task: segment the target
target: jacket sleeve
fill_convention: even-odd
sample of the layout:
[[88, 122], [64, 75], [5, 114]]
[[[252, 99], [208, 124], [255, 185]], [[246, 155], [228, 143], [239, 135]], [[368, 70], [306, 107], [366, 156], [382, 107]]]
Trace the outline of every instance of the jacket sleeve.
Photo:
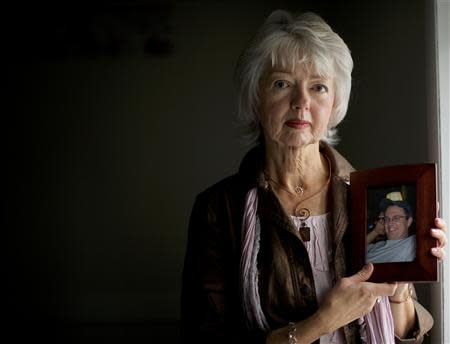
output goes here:
[[417, 300], [413, 299], [416, 315], [416, 323], [415, 328], [411, 332], [410, 338], [406, 338], [402, 339], [396, 336], [395, 339], [397, 344], [407, 344], [405, 343], [417, 344], [422, 343], [424, 335], [432, 328], [434, 322], [431, 315]]
[[263, 334], [252, 334], [242, 325], [236, 268], [237, 264], [233, 253], [230, 232], [231, 221], [227, 220], [228, 216], [222, 214], [225, 210], [218, 212], [216, 207], [227, 208], [227, 204], [216, 200], [212, 201], [201, 194], [196, 198], [191, 215], [188, 232], [187, 247], [183, 269], [181, 299], [181, 335], [183, 343], [216, 343], [265, 342]]

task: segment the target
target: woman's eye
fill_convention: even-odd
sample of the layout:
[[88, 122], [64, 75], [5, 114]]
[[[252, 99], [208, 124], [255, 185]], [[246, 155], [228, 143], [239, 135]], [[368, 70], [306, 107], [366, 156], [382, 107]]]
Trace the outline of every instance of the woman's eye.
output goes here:
[[322, 84], [315, 84], [317, 85], [313, 85], [312, 89], [316, 92], [320, 93], [324, 93], [328, 92], [328, 87]]
[[288, 82], [284, 80], [278, 80], [274, 82], [274, 87], [279, 89], [283, 89], [289, 86]]

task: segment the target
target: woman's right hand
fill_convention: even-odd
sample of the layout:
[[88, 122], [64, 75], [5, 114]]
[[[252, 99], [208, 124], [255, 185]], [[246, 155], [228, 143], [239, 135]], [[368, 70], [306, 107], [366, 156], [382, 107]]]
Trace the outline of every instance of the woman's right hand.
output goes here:
[[[397, 284], [382, 284], [367, 282], [371, 275], [374, 268], [370, 262], [354, 275], [346, 278], [342, 278], [330, 291], [322, 303], [318, 311], [310, 317], [295, 324], [297, 335], [297, 343], [311, 343], [326, 334], [332, 332], [370, 312], [379, 296], [392, 296], [397, 288]], [[266, 344], [271, 344], [286, 343], [289, 333], [289, 327], [287, 326], [270, 332], [266, 340]]]
[[393, 296], [398, 284], [376, 283], [367, 282], [373, 272], [373, 264], [369, 263], [362, 268], [359, 272], [352, 276], [341, 279], [331, 290], [325, 298], [318, 312], [319, 318], [327, 334], [363, 316], [371, 311], [378, 297], [383, 296]]

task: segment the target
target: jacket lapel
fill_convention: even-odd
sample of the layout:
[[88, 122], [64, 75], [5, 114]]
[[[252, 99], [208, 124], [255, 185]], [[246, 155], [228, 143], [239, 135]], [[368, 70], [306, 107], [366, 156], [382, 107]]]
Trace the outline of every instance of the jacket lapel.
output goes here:
[[333, 177], [331, 185], [331, 199], [333, 212], [332, 213], [332, 227], [334, 240], [333, 241], [334, 245], [333, 249], [334, 253], [335, 270], [336, 278], [344, 277], [346, 273], [346, 264], [344, 244], [343, 244], [342, 240], [349, 223], [347, 208], [347, 186], [343, 180], [336, 176]]

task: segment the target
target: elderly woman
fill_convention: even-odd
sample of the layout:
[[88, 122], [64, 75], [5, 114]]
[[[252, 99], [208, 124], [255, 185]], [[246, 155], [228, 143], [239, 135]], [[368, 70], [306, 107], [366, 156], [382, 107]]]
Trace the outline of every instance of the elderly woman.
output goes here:
[[[238, 173], [219, 182], [197, 196], [191, 215], [183, 277], [182, 300], [182, 338], [188, 342], [239, 343], [313, 343], [391, 343], [409, 338], [410, 342], [419, 342], [432, 325], [432, 316], [412, 297], [408, 284], [378, 284], [367, 282], [373, 270], [373, 265], [369, 264], [356, 274], [348, 276], [347, 270], [352, 248], [346, 247], [349, 219], [347, 204], [348, 182], [352, 166], [329, 144], [335, 141], [335, 128], [345, 115], [351, 88], [352, 57], [345, 43], [319, 16], [309, 13], [293, 16], [283, 11], [276, 11], [270, 15], [241, 57], [237, 70], [240, 112], [256, 146], [244, 157]], [[436, 230], [430, 233], [439, 240], [439, 248], [432, 252], [438, 259], [443, 259], [446, 227], [442, 220], [436, 219]]]

